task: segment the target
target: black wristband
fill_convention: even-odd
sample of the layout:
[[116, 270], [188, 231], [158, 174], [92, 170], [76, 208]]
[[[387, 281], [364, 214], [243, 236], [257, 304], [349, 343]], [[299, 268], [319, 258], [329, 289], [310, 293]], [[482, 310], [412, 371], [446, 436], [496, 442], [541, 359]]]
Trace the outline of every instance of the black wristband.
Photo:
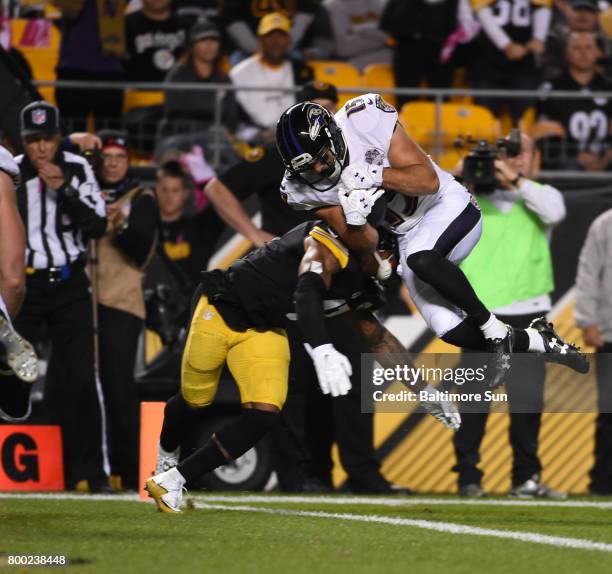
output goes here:
[[514, 179], [509, 182], [514, 186], [517, 187], [520, 180], [524, 177], [523, 174], [519, 173]]

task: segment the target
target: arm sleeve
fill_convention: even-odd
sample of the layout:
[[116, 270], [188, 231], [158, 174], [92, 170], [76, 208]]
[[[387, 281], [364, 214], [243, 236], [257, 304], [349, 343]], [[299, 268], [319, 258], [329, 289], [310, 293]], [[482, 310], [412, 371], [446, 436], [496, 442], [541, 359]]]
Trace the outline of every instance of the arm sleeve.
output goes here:
[[257, 49], [257, 39], [247, 24], [243, 21], [235, 21], [226, 26], [226, 32], [240, 49], [249, 54], [254, 53]]
[[301, 275], [298, 280], [294, 294], [297, 319], [298, 325], [303, 335], [305, 342], [309, 344], [312, 348], [331, 343], [330, 339], [325, 326], [325, 318], [323, 310], [323, 305], [325, 294], [327, 290], [322, 277], [318, 274], [311, 271]]
[[299, 45], [306, 33], [306, 32], [314, 20], [314, 14], [301, 12], [298, 12], [294, 18], [291, 30], [291, 47], [293, 48]]
[[547, 38], [550, 26], [552, 15], [552, 10], [548, 7], [538, 7], [533, 14], [533, 30], [532, 37], [545, 43]]
[[576, 281], [576, 303], [574, 311], [576, 322], [579, 326], [583, 327], [599, 323], [598, 304], [600, 293], [600, 278], [604, 263], [604, 249], [602, 244], [601, 231], [596, 220], [589, 230], [585, 243], [580, 253]]
[[85, 180], [78, 184], [77, 193], [74, 197], [66, 195], [65, 191], [69, 186], [73, 187], [70, 183], [66, 183], [63, 187], [58, 190], [58, 201], [63, 209], [70, 217], [73, 223], [83, 231], [90, 238], [99, 238], [105, 233], [107, 225], [105, 204], [100, 192], [99, 187], [92, 170], [88, 163], [84, 162], [83, 166], [85, 174]]
[[144, 265], [153, 245], [156, 236], [158, 217], [157, 203], [154, 196], [150, 193], [145, 193], [139, 197], [132, 206], [128, 219], [127, 226], [115, 239], [115, 244], [131, 259], [140, 267]]
[[560, 191], [549, 185], [543, 185], [531, 180], [525, 179], [518, 191], [519, 194], [523, 199], [527, 208], [538, 216], [544, 225], [549, 226], [555, 225], [561, 222], [566, 216], [566, 210], [564, 198]]
[[488, 37], [495, 45], [499, 50], [503, 50], [507, 45], [511, 43], [511, 39], [499, 25], [496, 20], [491, 8], [487, 6], [477, 11], [476, 15], [484, 31]]

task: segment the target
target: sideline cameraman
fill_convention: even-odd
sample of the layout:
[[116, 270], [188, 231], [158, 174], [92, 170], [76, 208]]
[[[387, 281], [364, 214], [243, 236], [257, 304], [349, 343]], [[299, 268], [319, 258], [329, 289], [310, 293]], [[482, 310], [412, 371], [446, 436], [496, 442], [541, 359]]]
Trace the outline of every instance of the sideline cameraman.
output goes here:
[[96, 241], [97, 263], [90, 271], [96, 274], [96, 294], [98, 305], [98, 336], [100, 371], [107, 417], [107, 434], [111, 472], [110, 483], [114, 490], [137, 489], [138, 463], [139, 404], [134, 379], [134, 370], [139, 336], [144, 326], [145, 308], [143, 289], [143, 272], [155, 248], [158, 226], [158, 209], [154, 190], [141, 187], [139, 181], [128, 174], [129, 162], [127, 135], [118, 131], [106, 130], [99, 133], [101, 151], [93, 154], [97, 175], [106, 205], [108, 223], [105, 235]]
[[18, 207], [26, 229], [26, 298], [14, 325], [28, 340], [39, 340], [41, 327], [46, 326], [52, 349], [45, 385], [44, 404], [47, 418], [61, 426], [63, 440], [66, 487], [72, 489], [106, 490], [107, 480], [103, 467], [101, 410], [100, 393], [95, 380], [92, 311], [89, 280], [85, 272], [87, 239], [101, 237], [107, 225], [104, 204], [91, 168], [84, 158], [60, 149], [59, 113], [57, 108], [44, 101], [36, 101], [21, 109], [20, 123], [25, 155], [17, 157], [22, 182], [17, 191]]
[[[464, 178], [474, 184], [483, 216], [483, 233], [480, 241], [461, 267], [485, 305], [502, 321], [516, 328], [527, 328], [536, 319], [551, 310], [550, 293], [555, 289], [549, 243], [552, 227], [564, 219], [566, 210], [562, 194], [552, 186], [540, 184], [530, 178], [533, 169], [534, 151], [531, 139], [515, 130], [509, 138], [498, 143], [499, 153], [505, 158], [489, 159], [494, 162], [496, 183], [487, 188], [464, 172]], [[515, 361], [506, 384], [511, 404], [510, 439], [513, 452], [512, 495], [523, 497], [563, 497], [540, 482], [541, 464], [537, 453], [541, 414], [545, 368], [544, 362], [539, 360]], [[489, 405], [480, 403], [478, 412], [462, 414], [463, 424], [454, 437], [457, 463], [453, 470], [459, 473], [458, 484], [462, 496], [485, 496], [481, 487], [482, 471], [476, 467], [480, 460], [479, 451], [488, 416]], [[530, 382], [526, 393], [525, 381]], [[530, 412], [511, 412], [518, 410]]]

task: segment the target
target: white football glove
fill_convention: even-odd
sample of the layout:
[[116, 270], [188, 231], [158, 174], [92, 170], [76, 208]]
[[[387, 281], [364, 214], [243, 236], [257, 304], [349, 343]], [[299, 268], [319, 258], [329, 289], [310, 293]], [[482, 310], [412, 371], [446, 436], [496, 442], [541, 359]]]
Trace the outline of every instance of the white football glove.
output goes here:
[[343, 185], [350, 190], [361, 189], [377, 188], [382, 186], [383, 178], [383, 166], [366, 164], [367, 163], [352, 163], [342, 170], [341, 178]]
[[456, 431], [461, 427], [461, 417], [456, 405], [450, 401], [441, 400], [439, 401], [421, 401], [421, 404], [425, 411], [429, 413], [446, 427], [451, 430]]
[[364, 225], [367, 221], [367, 217], [370, 213], [377, 199], [385, 193], [385, 189], [355, 189], [351, 191], [339, 190], [339, 200], [345, 216], [348, 225]]
[[332, 344], [326, 344], [313, 348], [309, 344], [305, 344], [306, 349], [313, 361], [322, 392], [326, 395], [330, 394], [335, 397], [347, 394], [351, 388], [350, 376], [352, 375], [352, 367], [347, 357], [336, 350]]

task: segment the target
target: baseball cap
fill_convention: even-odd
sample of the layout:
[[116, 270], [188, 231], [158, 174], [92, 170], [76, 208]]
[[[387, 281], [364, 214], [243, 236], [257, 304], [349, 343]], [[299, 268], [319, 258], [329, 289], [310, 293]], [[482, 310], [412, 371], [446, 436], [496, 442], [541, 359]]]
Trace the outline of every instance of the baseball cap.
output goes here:
[[284, 15], [278, 12], [274, 12], [266, 15], [260, 20], [257, 31], [257, 35], [261, 37], [266, 35], [273, 31], [278, 30], [282, 31], [288, 34], [291, 29], [291, 21]]
[[336, 87], [333, 85], [328, 83], [317, 81], [311, 81], [304, 84], [301, 91], [297, 94], [298, 102], [311, 101], [318, 99], [328, 99], [336, 103], [338, 102], [338, 93]]
[[20, 119], [20, 131], [22, 136], [32, 135], [38, 133], [56, 134], [60, 132], [59, 121], [59, 110], [51, 104], [45, 101], [36, 101], [27, 105], [21, 110]]
[[101, 149], [103, 152], [105, 148], [114, 147], [122, 148], [123, 150], [128, 151], [128, 142], [126, 133], [118, 130], [100, 130], [97, 134], [100, 139], [102, 143]]
[[599, 7], [598, 0], [571, 0], [570, 5], [572, 9], [587, 9], [591, 10], [595, 12], [599, 12]]
[[200, 22], [193, 25], [189, 31], [188, 39], [190, 46], [198, 41], [206, 39], [212, 39], [221, 40], [221, 34], [218, 28], [213, 23], [206, 21]]

